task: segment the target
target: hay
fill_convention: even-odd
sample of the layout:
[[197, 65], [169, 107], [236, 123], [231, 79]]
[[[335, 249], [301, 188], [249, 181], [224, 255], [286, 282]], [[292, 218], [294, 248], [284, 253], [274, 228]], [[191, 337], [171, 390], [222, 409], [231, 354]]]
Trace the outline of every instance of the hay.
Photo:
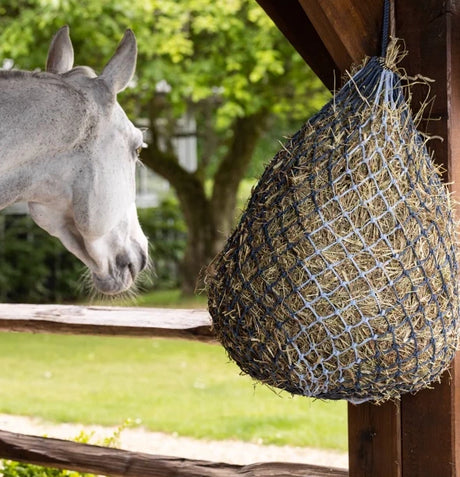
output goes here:
[[[306, 123], [274, 158], [263, 174], [234, 233], [208, 269], [207, 281], [210, 311], [216, 333], [231, 357], [244, 372], [265, 383], [296, 394], [334, 399], [344, 398], [354, 402], [381, 401], [421, 389], [438, 378], [452, 360], [458, 344], [458, 304], [455, 232], [449, 195], [427, 150], [424, 137], [418, 133], [403, 94], [400, 77], [378, 58], [371, 58], [318, 114]], [[393, 50], [386, 58], [397, 57]]]

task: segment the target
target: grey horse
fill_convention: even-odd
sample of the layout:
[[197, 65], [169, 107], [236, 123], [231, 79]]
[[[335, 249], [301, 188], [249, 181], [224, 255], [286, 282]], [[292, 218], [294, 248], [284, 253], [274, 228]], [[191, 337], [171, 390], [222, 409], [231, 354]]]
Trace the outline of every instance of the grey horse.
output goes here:
[[98, 77], [89, 67], [73, 67], [74, 55], [67, 25], [58, 31], [50, 45], [45, 72], [0, 71], [0, 209], [19, 201], [27, 201], [32, 219], [50, 234], [59, 238], [63, 245], [90, 269], [96, 289], [106, 294], [115, 294], [130, 288], [138, 274], [147, 264], [147, 240], [139, 225], [135, 204], [135, 166], [143, 141], [142, 133], [129, 120], [117, 101], [117, 94], [124, 89], [132, 79], [136, 67], [137, 49], [135, 36], [131, 30], [127, 30], [115, 53]]

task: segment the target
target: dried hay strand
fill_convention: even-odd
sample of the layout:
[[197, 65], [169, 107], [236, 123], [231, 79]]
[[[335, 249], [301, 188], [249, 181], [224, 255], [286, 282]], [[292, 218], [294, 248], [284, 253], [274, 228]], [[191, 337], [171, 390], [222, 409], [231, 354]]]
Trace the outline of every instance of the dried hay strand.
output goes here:
[[[361, 402], [369, 400], [379, 402], [427, 387], [446, 370], [458, 346], [459, 306], [457, 285], [456, 234], [449, 194], [427, 150], [425, 137], [418, 132], [403, 93], [400, 76], [376, 57], [370, 59], [320, 112], [308, 121], [275, 156], [263, 174], [236, 229], [207, 271], [209, 306], [215, 332], [230, 356], [244, 372], [266, 384], [301, 395]], [[387, 58], [396, 58], [392, 49]]]

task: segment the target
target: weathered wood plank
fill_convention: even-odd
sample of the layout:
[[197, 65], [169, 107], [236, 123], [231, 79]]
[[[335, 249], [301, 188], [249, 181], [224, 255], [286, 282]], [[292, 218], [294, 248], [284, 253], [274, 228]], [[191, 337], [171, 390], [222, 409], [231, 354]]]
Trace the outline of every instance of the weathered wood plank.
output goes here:
[[[445, 2], [434, 0], [401, 0], [396, 2], [396, 34], [404, 39], [409, 53], [403, 65], [410, 75], [420, 74], [435, 80], [431, 85], [431, 93], [435, 98], [431, 110], [426, 110], [425, 117], [429, 115], [435, 120], [425, 122], [428, 134], [441, 136], [445, 141], [433, 140], [429, 144], [435, 153], [435, 159], [446, 167], [448, 181], [453, 182], [452, 189], [455, 201], [460, 199], [460, 136], [460, 0], [452, 0]], [[458, 416], [460, 401], [460, 392], [459, 357], [457, 357], [450, 373], [444, 375], [441, 383], [434, 386], [432, 390], [424, 390], [412, 396], [405, 396], [401, 401], [403, 476], [432, 477], [430, 476], [449, 477], [460, 474], [460, 466], [458, 461], [460, 454], [460, 424]], [[426, 95], [426, 89], [415, 88], [412, 107], [416, 108]]]
[[411, 477], [415, 475], [419, 477], [447, 477], [456, 476], [455, 435], [454, 437], [453, 421], [455, 417], [453, 413], [453, 389], [451, 385], [449, 376], [445, 373], [441, 384], [436, 384], [433, 389], [423, 390], [414, 395], [403, 396], [401, 403], [403, 477]]
[[195, 309], [172, 309], [150, 308], [90, 306], [13, 304], [0, 304], [0, 330], [24, 332], [85, 334], [180, 338], [204, 341], [214, 341], [215, 338], [211, 330], [211, 319], [207, 311]]
[[300, 0], [301, 5], [319, 36], [322, 42], [331, 56], [335, 64], [342, 73], [349, 69], [351, 65], [360, 63], [366, 55], [372, 56], [379, 53], [380, 45], [383, 5], [383, 0], [364, 1], [358, 2], [354, 0], [326, 1], [310, 0]]
[[312, 24], [297, 0], [285, 0], [281, 2], [278, 0], [256, 0], [260, 5], [271, 18], [280, 30], [328, 89], [333, 90], [335, 87], [335, 77], [340, 79], [341, 74]]
[[401, 462], [401, 433], [399, 403], [388, 402], [379, 406], [368, 403], [348, 406], [349, 467], [349, 477], [400, 477], [402, 469]]
[[242, 466], [198, 460], [189, 460], [181, 458], [147, 454], [95, 446], [57, 439], [44, 438], [0, 431], [0, 457], [40, 465], [84, 472], [108, 475], [114, 477], [234, 477], [242, 476], [251, 477], [344, 477], [348, 475], [346, 470], [331, 467], [327, 468], [310, 465], [286, 463], [260, 463]]

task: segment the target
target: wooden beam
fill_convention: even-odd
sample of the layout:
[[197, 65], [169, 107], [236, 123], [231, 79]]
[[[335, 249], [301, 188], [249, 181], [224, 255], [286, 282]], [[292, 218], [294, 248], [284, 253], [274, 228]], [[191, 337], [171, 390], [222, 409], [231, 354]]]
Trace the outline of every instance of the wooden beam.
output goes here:
[[391, 402], [378, 407], [369, 403], [348, 406], [349, 469], [350, 477], [364, 476], [375, 477], [402, 477], [401, 456], [402, 448], [401, 443], [400, 404]]
[[342, 74], [354, 64], [360, 64], [365, 56], [374, 56], [379, 54], [382, 23], [383, 0], [364, 1], [348, 0], [300, 0], [301, 5], [330, 55]]
[[[435, 160], [445, 166], [447, 172], [446, 177], [449, 182], [455, 181], [452, 187], [454, 201], [460, 199], [460, 137], [460, 0], [441, 2], [437, 0], [397, 0], [396, 5], [396, 34], [403, 38], [409, 53], [402, 65], [410, 75], [420, 74], [433, 79], [431, 95], [435, 98], [431, 109], [425, 112], [425, 126], [428, 134], [441, 136], [445, 141], [432, 140], [429, 145], [435, 154]], [[438, 476], [443, 477], [460, 475], [459, 450], [459, 440], [460, 434], [458, 413], [460, 401], [460, 393], [459, 356], [450, 371], [444, 375], [441, 383], [434, 386], [432, 390], [425, 390], [413, 396], [405, 396], [401, 402], [403, 469], [403, 477], [417, 476], [422, 477]], [[419, 87], [413, 90], [413, 106], [416, 110], [426, 94], [426, 89]]]
[[57, 439], [36, 437], [3, 431], [0, 431], [0, 457], [38, 465], [90, 473], [108, 475], [112, 477], [261, 477], [346, 477], [348, 474], [346, 470], [329, 467], [290, 463], [260, 463], [244, 466], [198, 460], [189, 460], [181, 458], [147, 454], [78, 443]]
[[[447, 60], [449, 64], [447, 72], [447, 84], [450, 86], [447, 91], [448, 117], [447, 145], [448, 149], [448, 178], [452, 183], [452, 190], [456, 201], [460, 202], [460, 83], [460, 1], [450, 1], [446, 16], [449, 48]], [[455, 458], [455, 474], [460, 475], [460, 357], [459, 353], [451, 368], [452, 378], [451, 394], [449, 398], [451, 417], [453, 421], [451, 426], [453, 443], [452, 453]], [[459, 209], [457, 205], [457, 220], [459, 220]]]
[[260, 5], [311, 68], [329, 90], [333, 90], [336, 86], [335, 81], [335, 77], [340, 80], [340, 72], [318, 34], [307, 16], [297, 0], [256, 0]]
[[181, 338], [208, 342], [215, 341], [215, 337], [211, 330], [211, 318], [206, 310], [190, 309], [173, 309], [122, 307], [51, 305], [14, 304], [0, 304], [0, 331], [8, 331], [46, 333], [109, 335], [115, 335], [147, 337]]
[[346, 0], [325, 1], [321, 0], [288, 0], [281, 2], [277, 0], [257, 0], [281, 31], [327, 87], [332, 90], [340, 86], [340, 80], [344, 72], [349, 69], [352, 65], [361, 63], [364, 57], [379, 54], [382, 23], [383, 0], [364, 1]]
[[[349, 406], [349, 426], [350, 477], [374, 476], [397, 477], [449, 477], [460, 475], [460, 416], [460, 358], [456, 358], [450, 372], [444, 375], [442, 381], [431, 389], [421, 391], [414, 395], [404, 395], [399, 405], [388, 403], [378, 407], [368, 404], [357, 406]], [[426, 117], [421, 126], [429, 134], [443, 137], [444, 141], [434, 140], [429, 143], [437, 161], [446, 167], [448, 181], [456, 181], [452, 188], [456, 200], [460, 199], [460, 100], [460, 0], [441, 2], [434, 0], [396, 0], [396, 36], [404, 39], [409, 54], [402, 65], [411, 76], [418, 74], [437, 80], [431, 86], [435, 101], [426, 112], [431, 118]], [[417, 112], [426, 95], [428, 89], [419, 86], [412, 89], [413, 97], [412, 107]], [[369, 438], [370, 434], [383, 437], [383, 443], [378, 443]], [[382, 473], [382, 461], [394, 466]], [[400, 465], [396, 465], [395, 456], [400, 460]], [[367, 435], [370, 442], [364, 441]]]

